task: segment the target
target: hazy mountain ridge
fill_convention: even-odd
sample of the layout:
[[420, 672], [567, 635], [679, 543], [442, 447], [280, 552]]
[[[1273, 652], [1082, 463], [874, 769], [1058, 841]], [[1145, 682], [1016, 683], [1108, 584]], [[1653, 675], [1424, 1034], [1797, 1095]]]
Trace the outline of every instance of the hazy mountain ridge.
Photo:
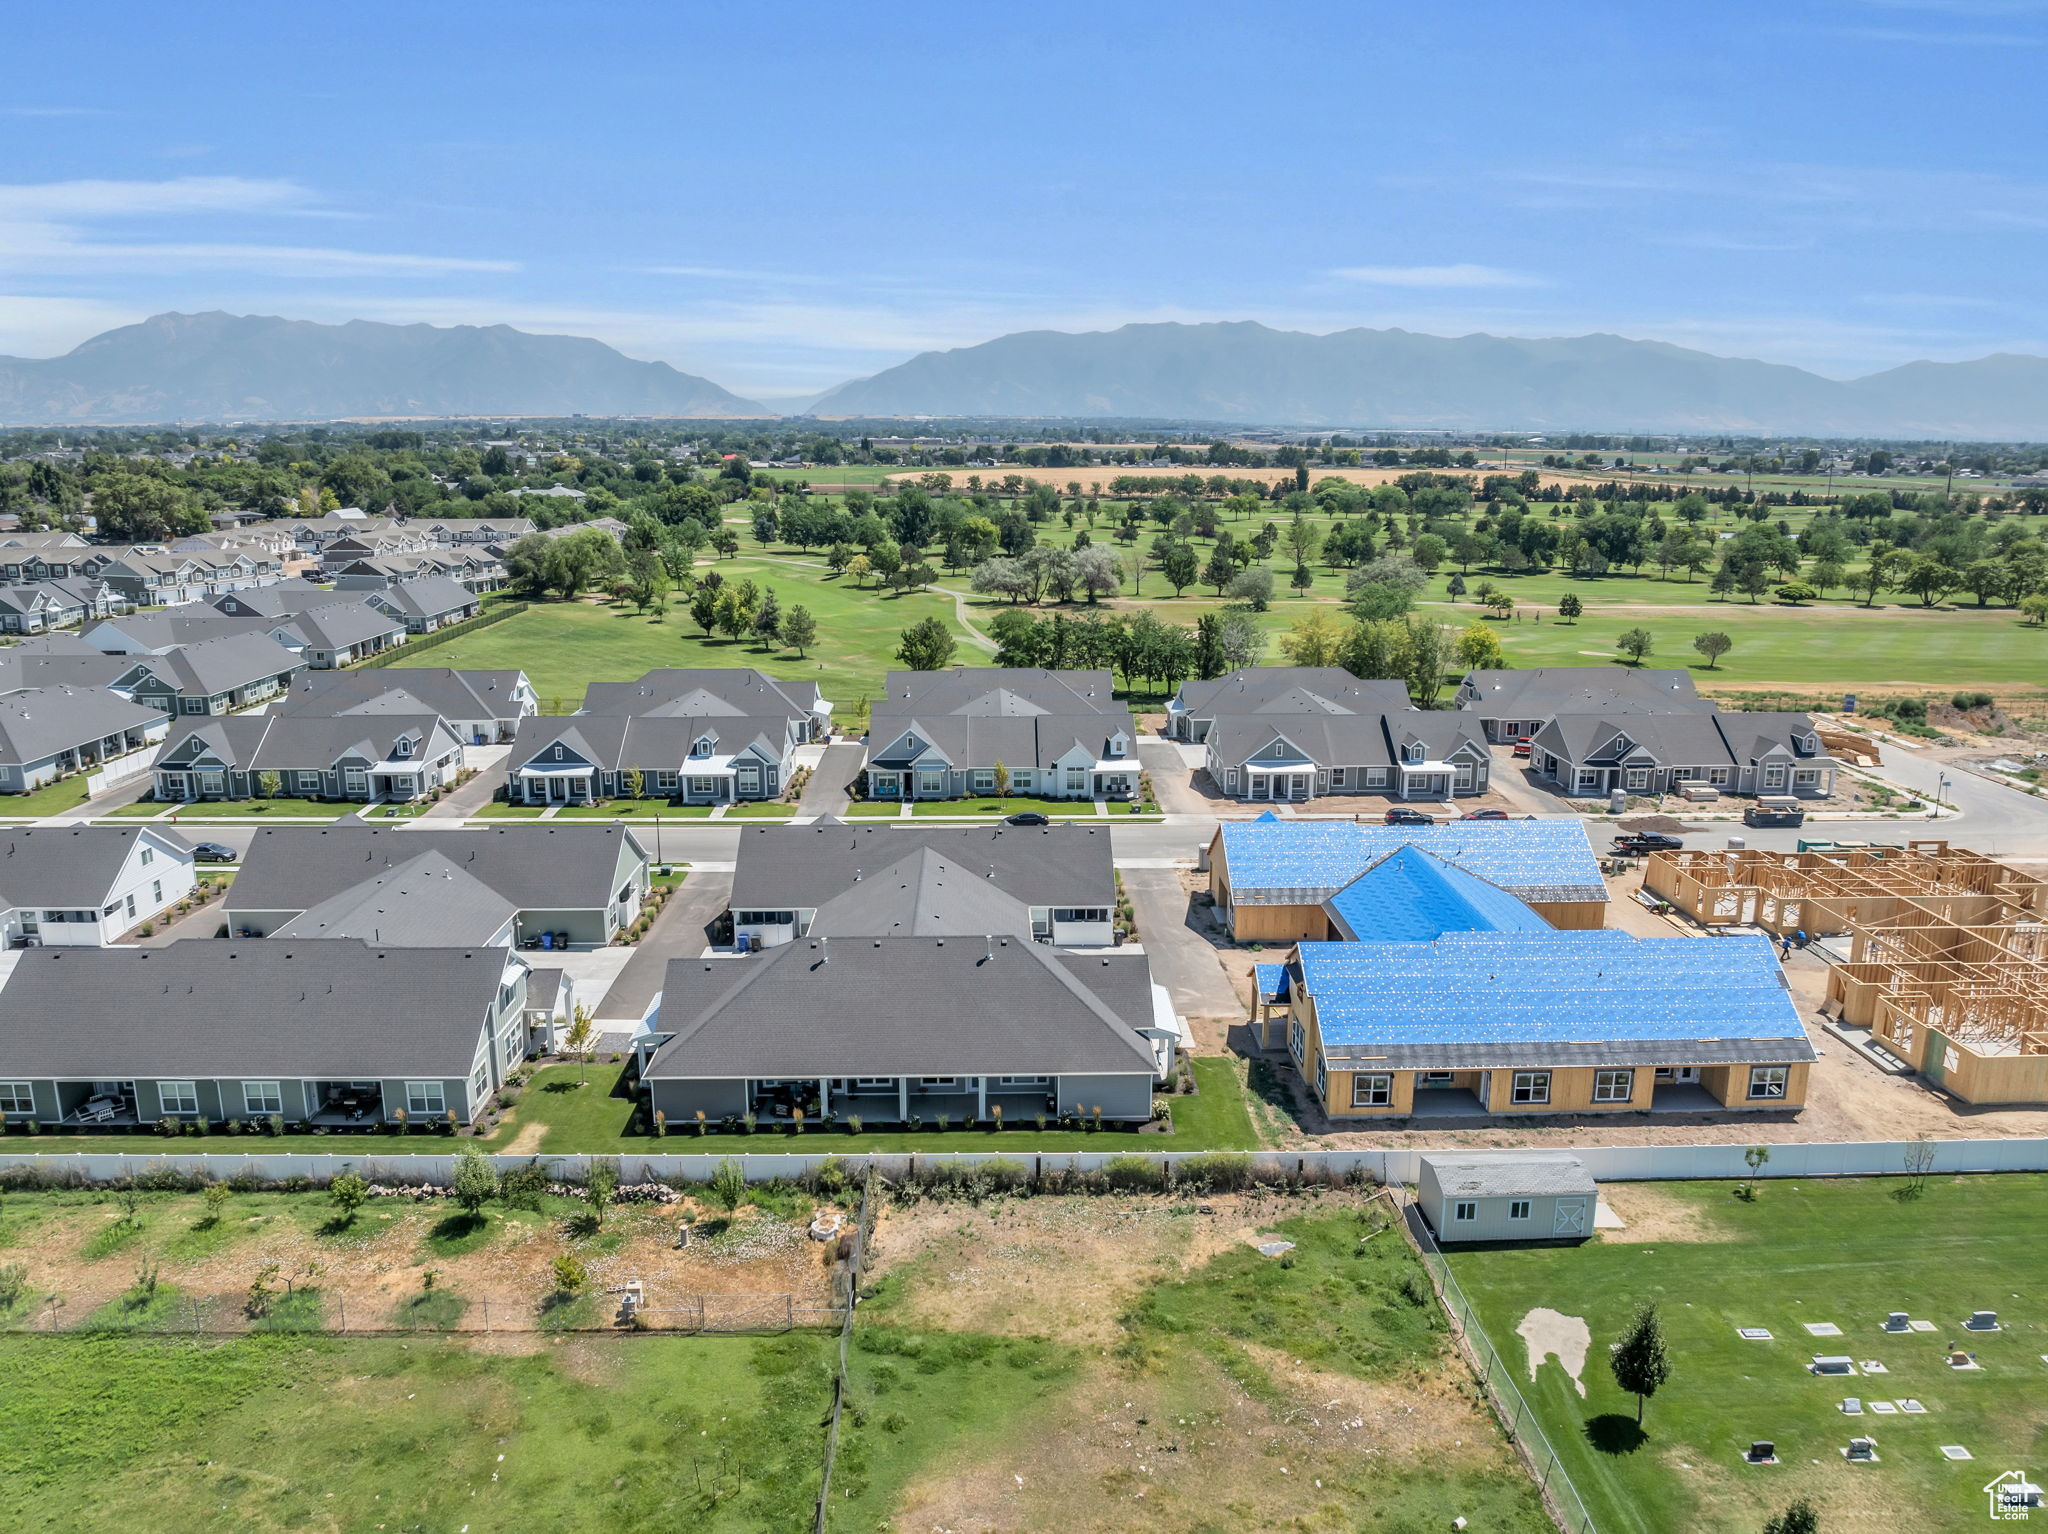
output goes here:
[[213, 312], [161, 315], [95, 336], [63, 356], [46, 359], [0, 358], [0, 423], [124, 424], [192, 420], [320, 420], [359, 416], [612, 415], [739, 417], [766, 414], [759, 405], [664, 363], [635, 361], [593, 338], [530, 334], [507, 326], [394, 325], [358, 320], [339, 325]]
[[1106, 416], [1276, 424], [1462, 428], [1794, 432], [2041, 439], [2048, 436], [2048, 358], [2001, 354], [1961, 363], [1915, 362], [1861, 379], [1840, 382], [1788, 365], [1718, 356], [1665, 343], [1598, 334], [1567, 338], [1436, 337], [1399, 330], [1355, 329], [1319, 336], [1246, 322], [1134, 324], [1103, 333], [1019, 332], [970, 347], [930, 353], [828, 392], [810, 407], [818, 415]]

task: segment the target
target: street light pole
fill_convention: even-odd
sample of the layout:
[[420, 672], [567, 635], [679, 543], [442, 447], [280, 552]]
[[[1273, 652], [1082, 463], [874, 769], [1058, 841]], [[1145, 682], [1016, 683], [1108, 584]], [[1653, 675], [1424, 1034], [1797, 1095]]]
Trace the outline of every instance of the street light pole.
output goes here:
[[1939, 818], [1950, 780], [1945, 773], [1939, 773], [1938, 778], [1937, 793], [1935, 797], [1935, 802], [1930, 806], [1929, 819], [1935, 819]]

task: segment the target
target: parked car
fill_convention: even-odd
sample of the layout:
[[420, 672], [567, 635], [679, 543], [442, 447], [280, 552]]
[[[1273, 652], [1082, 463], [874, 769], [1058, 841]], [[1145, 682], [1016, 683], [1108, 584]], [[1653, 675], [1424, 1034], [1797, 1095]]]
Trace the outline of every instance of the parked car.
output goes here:
[[1511, 818], [1505, 810], [1497, 809], [1481, 809], [1463, 813], [1458, 818], [1464, 821], [1504, 821]]
[[239, 861], [239, 856], [232, 848], [216, 842], [204, 841], [195, 845], [193, 852], [195, 861], [206, 863], [233, 863]]
[[1043, 813], [1027, 811], [1013, 814], [1005, 817], [1005, 823], [1016, 826], [1046, 826], [1050, 824], [1049, 817]]
[[1612, 851], [1619, 856], [1644, 856], [1651, 852], [1683, 849], [1682, 838], [1662, 833], [1642, 832], [1614, 837]]
[[1515, 740], [1512, 750], [1512, 755], [1517, 758], [1527, 758], [1531, 756], [1533, 745], [1531, 737], [1521, 736]]
[[1422, 811], [1404, 807], [1393, 807], [1386, 811], [1384, 821], [1385, 825], [1433, 825], [1437, 823], [1433, 817]]

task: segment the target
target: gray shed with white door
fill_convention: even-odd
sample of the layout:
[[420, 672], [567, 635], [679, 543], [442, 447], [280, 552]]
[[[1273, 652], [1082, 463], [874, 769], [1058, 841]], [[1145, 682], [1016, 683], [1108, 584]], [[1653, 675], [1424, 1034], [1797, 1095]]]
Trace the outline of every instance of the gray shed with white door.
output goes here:
[[1492, 1154], [1425, 1154], [1420, 1157], [1418, 1205], [1440, 1243], [1524, 1241], [1580, 1241], [1592, 1236], [1598, 1188], [1581, 1160], [1569, 1154], [1516, 1152]]

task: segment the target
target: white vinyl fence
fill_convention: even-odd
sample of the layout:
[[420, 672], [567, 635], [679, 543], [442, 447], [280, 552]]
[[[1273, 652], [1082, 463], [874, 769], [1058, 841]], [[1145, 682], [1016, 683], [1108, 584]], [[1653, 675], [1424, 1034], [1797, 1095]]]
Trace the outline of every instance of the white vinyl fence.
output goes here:
[[88, 775], [88, 797], [95, 796], [113, 787], [127, 783], [150, 772], [161, 749], [160, 744], [144, 748], [115, 759], [96, 772]]
[[[873, 1165], [884, 1177], [902, 1177], [918, 1167], [964, 1166], [1001, 1161], [1035, 1175], [1100, 1169], [1112, 1161], [1142, 1160], [1170, 1168], [1178, 1163], [1238, 1157], [1273, 1172], [1332, 1178], [1361, 1176], [1380, 1183], [1414, 1184], [1425, 1147], [1335, 1152], [1033, 1152], [1029, 1150], [874, 1154], [839, 1148], [798, 1154], [751, 1152], [728, 1140], [731, 1149], [698, 1154], [626, 1153], [615, 1157], [625, 1184], [672, 1179], [708, 1181], [721, 1160], [738, 1160], [750, 1182], [792, 1179], [834, 1157], [851, 1177]], [[1767, 1164], [1752, 1172], [1742, 1144], [1572, 1148], [1597, 1181], [1671, 1180], [1905, 1175], [1914, 1169], [1908, 1160], [1931, 1151], [1933, 1174], [2048, 1171], [2048, 1138], [1774, 1144]], [[451, 1181], [455, 1155], [366, 1152], [362, 1154], [234, 1153], [155, 1153], [140, 1148], [148, 1141], [139, 1135], [136, 1153], [0, 1153], [0, 1172], [21, 1166], [92, 1182], [118, 1182], [159, 1169], [197, 1172], [210, 1178], [229, 1179], [246, 1174], [267, 1182], [300, 1178], [321, 1181], [351, 1169], [376, 1182], [447, 1184]], [[580, 1182], [591, 1157], [581, 1155], [513, 1156], [488, 1156], [501, 1172], [537, 1159], [559, 1181]], [[1460, 1149], [1459, 1154], [1525, 1155], [1517, 1149], [1479, 1152]]]

